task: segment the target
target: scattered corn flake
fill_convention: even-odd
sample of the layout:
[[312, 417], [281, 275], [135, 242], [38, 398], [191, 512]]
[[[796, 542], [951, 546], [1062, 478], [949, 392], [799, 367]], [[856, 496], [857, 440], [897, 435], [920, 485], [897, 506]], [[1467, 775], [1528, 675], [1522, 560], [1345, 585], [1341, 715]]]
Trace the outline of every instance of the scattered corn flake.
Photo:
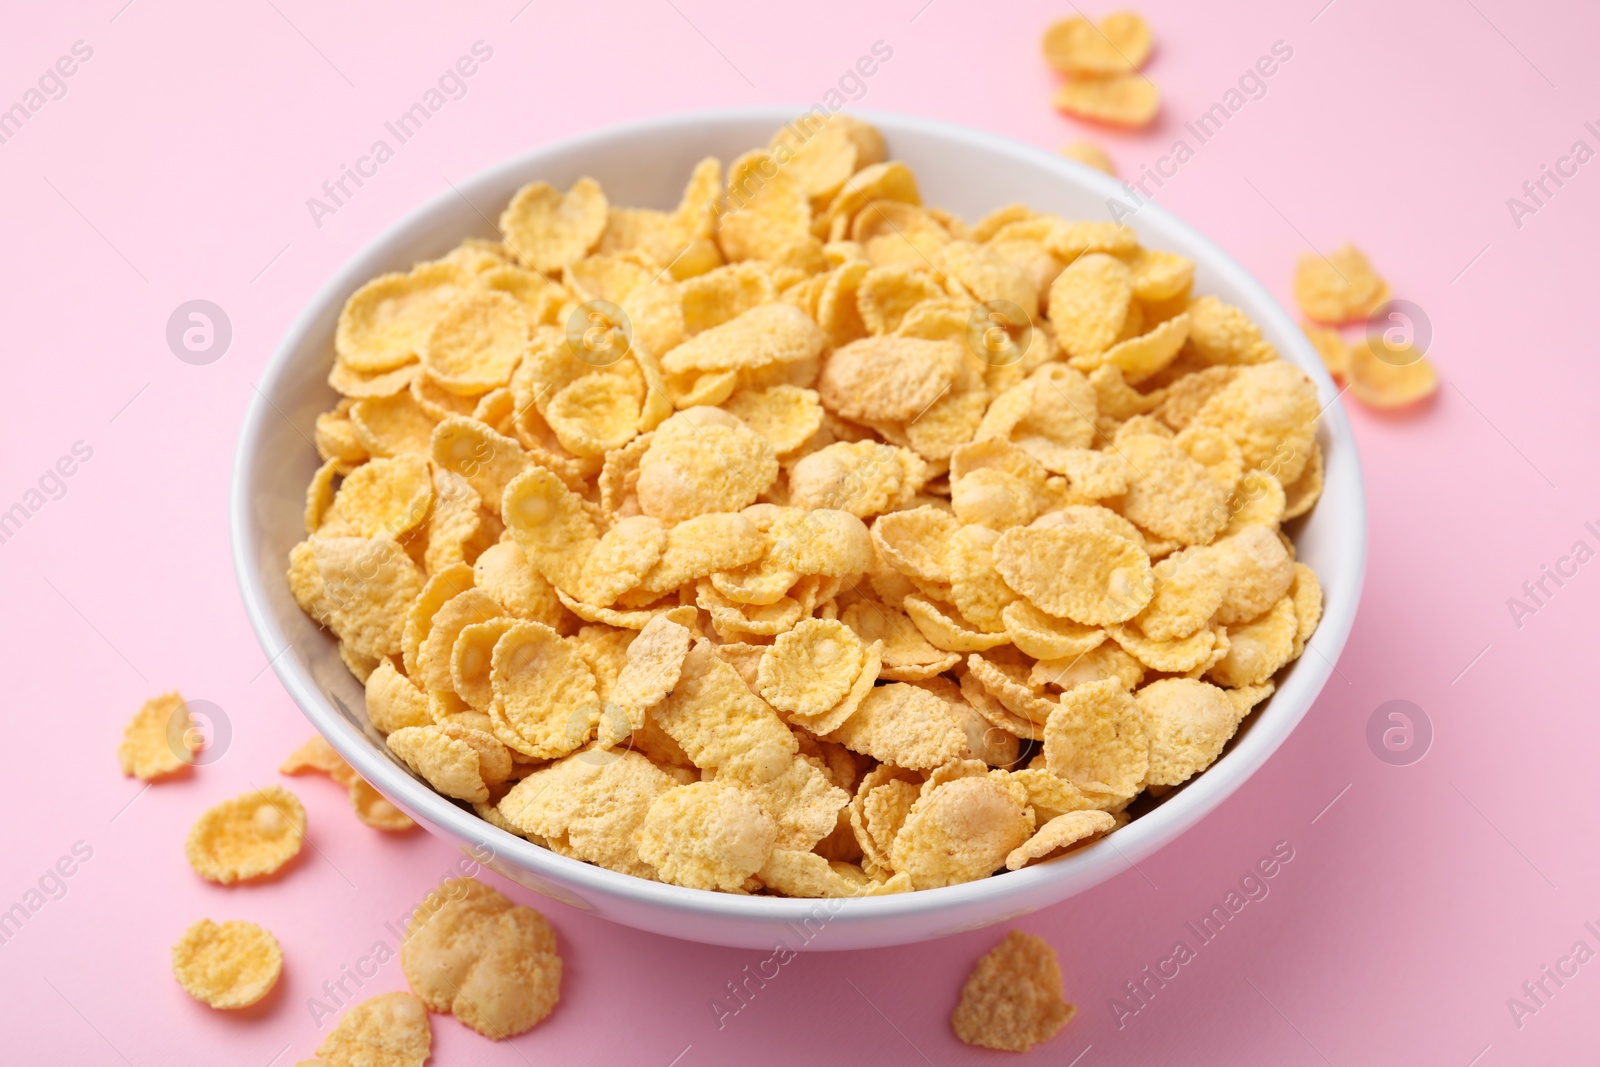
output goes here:
[[1302, 312], [1313, 321], [1326, 324], [1336, 324], [1369, 318], [1389, 299], [1390, 287], [1373, 269], [1363, 253], [1352, 244], [1347, 243], [1325, 256], [1312, 251], [1301, 256], [1294, 277], [1294, 293]]
[[128, 724], [118, 748], [118, 758], [124, 774], [148, 782], [175, 774], [193, 762], [197, 738], [195, 726], [186, 703], [176, 690], [147, 700]]
[[172, 968], [177, 981], [192, 997], [214, 1008], [227, 1010], [247, 1007], [262, 1000], [275, 985], [282, 969], [282, 952], [278, 942], [268, 931], [251, 922], [232, 920], [218, 924], [203, 918], [191, 925], [172, 949]]
[[1053, 949], [1038, 937], [1012, 929], [998, 945], [979, 960], [964, 985], [958, 1005], [950, 1017], [956, 1036], [969, 1045], [1023, 1053], [1054, 1036], [1076, 1013], [1076, 1008], [1063, 1000], [1061, 971]]
[[1388, 409], [1410, 406], [1431, 397], [1438, 390], [1438, 375], [1433, 366], [1422, 353], [1409, 345], [1394, 345], [1380, 341], [1375, 345], [1370, 336], [1364, 337], [1350, 348], [1348, 377], [1350, 392], [1363, 403], [1373, 408]]
[[1350, 364], [1350, 348], [1338, 329], [1318, 326], [1310, 322], [1306, 322], [1301, 324], [1304, 332], [1321, 359], [1329, 374], [1339, 380], [1348, 377]]
[[559, 998], [562, 967], [554, 931], [538, 911], [514, 903], [494, 889], [469, 877], [445, 880], [415, 909], [399, 954], [408, 985], [431, 1011], [450, 1012], [462, 1023], [493, 1040], [501, 1040], [525, 1032], [549, 1015]]
[[421, 1000], [409, 993], [396, 991], [380, 994], [356, 1005], [345, 1012], [329, 1036], [317, 1050], [317, 1059], [303, 1062], [299, 1067], [422, 1067], [431, 1052], [431, 1032], [427, 1009]]
[[280, 786], [271, 786], [221, 802], [204, 812], [191, 829], [184, 848], [191, 867], [205, 879], [225, 885], [266, 876], [277, 871], [299, 853], [305, 833], [305, 811], [298, 798]]
[[1103, 148], [1092, 142], [1084, 140], [1078, 140], [1069, 143], [1060, 149], [1061, 154], [1114, 177], [1116, 173], [1115, 164]]
[[367, 825], [384, 832], [405, 832], [418, 826], [415, 822], [362, 778], [355, 776], [347, 784], [351, 804], [358, 818]]
[[1060, 86], [1053, 98], [1053, 104], [1058, 110], [1078, 118], [1112, 126], [1135, 128], [1147, 126], [1154, 120], [1160, 105], [1160, 94], [1153, 82], [1141, 74], [1122, 74], [1092, 79], [1075, 79]]
[[753, 792], [720, 780], [704, 781], [669, 790], [653, 801], [639, 833], [639, 855], [655, 866], [664, 880], [691, 888], [737, 891], [768, 861], [779, 829]]
[[1042, 42], [1045, 59], [1054, 68], [1064, 74], [1095, 78], [1137, 71], [1148, 58], [1152, 48], [1150, 29], [1144, 19], [1133, 12], [1119, 11], [1108, 15], [1097, 25], [1081, 15], [1061, 19], [1046, 29]]
[[1044, 751], [1049, 770], [1084, 790], [1130, 797], [1137, 792], [1149, 765], [1148, 746], [1139, 708], [1127, 690], [1115, 679], [1103, 679], [1074, 687], [1063, 694], [1044, 732]]

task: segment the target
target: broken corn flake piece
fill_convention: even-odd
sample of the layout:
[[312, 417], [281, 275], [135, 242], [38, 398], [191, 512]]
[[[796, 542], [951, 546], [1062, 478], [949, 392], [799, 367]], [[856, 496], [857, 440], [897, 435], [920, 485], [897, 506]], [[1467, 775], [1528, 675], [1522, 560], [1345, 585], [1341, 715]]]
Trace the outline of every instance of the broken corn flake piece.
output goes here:
[[951, 1020], [956, 1035], [966, 1044], [1021, 1053], [1054, 1036], [1073, 1016], [1077, 1009], [1063, 999], [1061, 973], [1054, 949], [1038, 937], [1012, 929], [998, 945], [980, 959], [966, 981]]
[[228, 1010], [243, 1008], [259, 1002], [272, 990], [282, 969], [282, 951], [276, 939], [268, 932], [254, 923], [238, 920], [216, 923], [203, 918], [190, 926], [172, 949], [172, 967], [179, 984], [194, 998], [214, 1008]]
[[184, 700], [178, 692], [173, 691], [147, 700], [128, 724], [118, 748], [118, 758], [124, 774], [148, 782], [178, 773], [193, 762], [196, 743], [195, 725]]

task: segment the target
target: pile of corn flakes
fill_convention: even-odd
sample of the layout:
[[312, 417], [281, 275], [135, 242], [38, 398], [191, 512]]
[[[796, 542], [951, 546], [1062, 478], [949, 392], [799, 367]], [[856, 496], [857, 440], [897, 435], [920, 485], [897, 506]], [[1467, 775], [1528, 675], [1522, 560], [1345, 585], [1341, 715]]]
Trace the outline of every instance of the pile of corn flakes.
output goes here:
[[344, 396], [315, 426], [322, 463], [306, 494], [306, 539], [292, 550], [287, 579], [302, 608], [335, 635], [391, 753], [438, 792], [554, 852], [638, 877], [722, 892], [851, 897], [947, 886], [1046, 861], [1127, 823], [1136, 798], [1160, 796], [1208, 768], [1315, 630], [1321, 589], [1281, 528], [1311, 509], [1323, 486], [1316, 389], [1237, 307], [1192, 291], [1194, 264], [1112, 223], [1072, 221], [1011, 204], [972, 224], [922, 202], [916, 178], [869, 124], [842, 115], [810, 126], [797, 121], [727, 166], [703, 159], [675, 210], [613, 206], [595, 181], [522, 187], [500, 217], [501, 241], [469, 239], [443, 257], [370, 281], [349, 298], [338, 324], [331, 384]]

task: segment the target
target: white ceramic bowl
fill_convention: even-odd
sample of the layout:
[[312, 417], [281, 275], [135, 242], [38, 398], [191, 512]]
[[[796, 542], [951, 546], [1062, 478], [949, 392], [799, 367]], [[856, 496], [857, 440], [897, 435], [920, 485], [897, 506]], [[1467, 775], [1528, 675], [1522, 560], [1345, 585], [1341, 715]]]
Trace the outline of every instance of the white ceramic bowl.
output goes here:
[[[544, 896], [628, 926], [698, 942], [768, 949], [779, 939], [798, 949], [851, 949], [925, 940], [993, 924], [1060, 902], [1128, 869], [1197, 823], [1265, 762], [1305, 714], [1328, 677], [1351, 628], [1362, 582], [1366, 528], [1362, 483], [1354, 441], [1333, 384], [1300, 330], [1257, 281], [1215, 244], [1157, 205], [1147, 204], [1128, 220], [1147, 246], [1179, 252], [1197, 263], [1196, 293], [1213, 293], [1245, 310], [1282, 355], [1311, 374], [1327, 407], [1320, 432], [1326, 459], [1326, 487], [1319, 504], [1295, 533], [1299, 556], [1317, 570], [1327, 603], [1312, 649], [1286, 672], [1275, 695], [1252, 715], [1220, 760], [1161, 805], [1113, 835], [1053, 862], [955, 887], [861, 900], [819, 901], [703, 892], [632, 878], [557, 855], [494, 827], [436, 793], [394, 759], [365, 719], [363, 690], [339, 659], [335, 642], [298, 609], [283, 577], [290, 548], [303, 537], [303, 493], [319, 461], [311, 442], [314, 418], [338, 399], [326, 383], [336, 319], [347, 296], [374, 275], [442, 254], [467, 236], [496, 237], [492, 222], [516, 188], [542, 179], [562, 188], [583, 174], [599, 179], [614, 204], [674, 207], [693, 164], [708, 154], [727, 160], [762, 143], [796, 111], [764, 108], [677, 115], [620, 126], [528, 152], [446, 192], [389, 228], [324, 286], [293, 325], [264, 372], [238, 442], [230, 509], [235, 565], [247, 613], [277, 675], [309, 719], [361, 774], [429, 830], [461, 845], [491, 869]], [[1112, 178], [1056, 155], [985, 133], [922, 118], [864, 113], [886, 136], [890, 154], [914, 169], [925, 200], [971, 220], [1012, 201], [1075, 218], [1106, 218], [1109, 198], [1125, 194]]]

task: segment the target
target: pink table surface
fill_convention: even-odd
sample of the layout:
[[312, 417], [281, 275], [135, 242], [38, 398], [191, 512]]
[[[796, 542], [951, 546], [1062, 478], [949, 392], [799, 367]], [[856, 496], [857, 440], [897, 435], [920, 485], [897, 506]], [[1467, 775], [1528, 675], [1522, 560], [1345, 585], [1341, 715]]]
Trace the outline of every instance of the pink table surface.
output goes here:
[[[309, 1055], [331, 1024], [313, 1010], [330, 980], [361, 996], [405, 986], [397, 965], [365, 962], [458, 854], [429, 835], [382, 836], [356, 823], [333, 784], [299, 779], [314, 845], [280, 881], [241, 890], [207, 885], [186, 869], [180, 844], [195, 814], [216, 800], [278, 779], [274, 767], [309, 731], [248, 630], [231, 573], [225, 504], [233, 442], [257, 376], [288, 323], [325, 278], [388, 223], [454, 181], [541, 142], [623, 120], [689, 108], [818, 100], [876, 40], [894, 49], [858, 103], [980, 126], [1050, 149], [1088, 132], [1134, 177], [1184, 137], [1196, 151], [1155, 196], [1218, 240], [1286, 300], [1296, 257], [1353, 238], [1432, 322], [1442, 393], [1428, 410], [1396, 418], [1353, 409], [1370, 495], [1372, 546], [1363, 607], [1336, 676], [1295, 734], [1257, 776], [1180, 842], [1090, 893], [1016, 923], [1056, 945], [1078, 1017], [1033, 1061], [1066, 1064], [1565, 1064], [1591, 1061], [1600, 990], [1594, 671], [1600, 564], [1580, 566], [1517, 620], [1506, 603], [1580, 542], [1600, 549], [1592, 315], [1600, 162], [1560, 164], [1578, 140], [1600, 149], [1599, 8], [1575, 2], [1315, 0], [1143, 4], [1160, 42], [1148, 72], [1165, 94], [1162, 120], [1140, 134], [1095, 133], [1053, 112], [1036, 36], [1071, 4], [832, 0], [780, 10], [722, 0], [418, 4], [100, 0], [13, 10], [0, 44], [0, 106], [9, 106], [78, 41], [93, 54], [0, 150], [5, 416], [0, 423], [0, 506], [41, 504], [0, 548], [7, 693], [0, 907], [40, 905], [0, 946], [0, 1059], [20, 1063], [291, 1063]], [[560, 1009], [537, 1030], [499, 1047], [435, 1016], [435, 1063], [1000, 1063], [955, 1041], [947, 1021], [965, 972], [1001, 929], [906, 948], [798, 957], [721, 1027], [710, 1005], [763, 956], [637, 934], [549, 903], [568, 965]], [[199, 916], [256, 919], [278, 935], [288, 964], [272, 998], [244, 1015], [217, 1014], [189, 999], [169, 977], [168, 946]], [[125, 720], [146, 696], [174, 687], [225, 710], [233, 740], [219, 761], [148, 791], [118, 774], [113, 752]], [[315, 224], [305, 203], [479, 40], [494, 50], [467, 86], [338, 211]], [[234, 334], [224, 358], [203, 367], [180, 362], [164, 341], [172, 309], [196, 297], [224, 307]], [[1394, 698], [1420, 706], [1435, 734], [1424, 760], [1395, 767], [1368, 749], [1368, 717]], [[1184, 129], [1281, 40], [1293, 57], [1203, 146]], [[1213, 941], [1202, 944], [1190, 928], [1276, 846], [1294, 857]], [[1182, 939], [1196, 955], [1141, 1005], [1126, 993]], [[1506, 201], [1559, 163], [1570, 175], [1520, 214]], [[46, 497], [27, 495], [73, 449], [93, 454]], [[58, 883], [47, 872], [75, 850], [90, 857]]]

